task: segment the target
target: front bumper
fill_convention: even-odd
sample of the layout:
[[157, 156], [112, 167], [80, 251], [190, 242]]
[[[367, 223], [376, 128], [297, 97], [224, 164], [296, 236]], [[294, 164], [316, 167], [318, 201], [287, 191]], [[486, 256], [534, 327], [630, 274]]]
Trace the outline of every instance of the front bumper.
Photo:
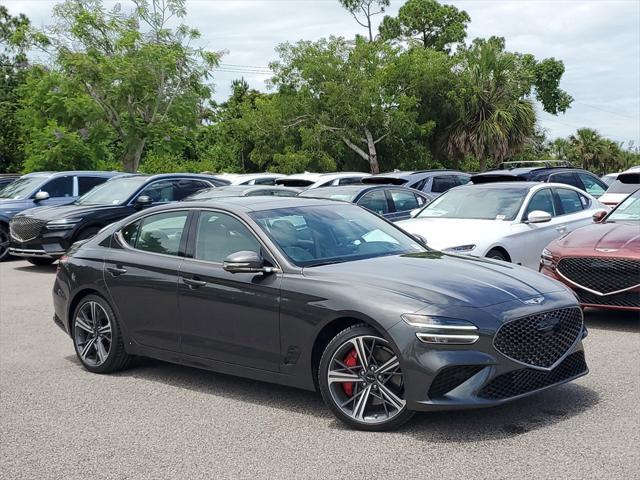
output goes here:
[[9, 249], [9, 253], [14, 256], [22, 257], [27, 258], [40, 258], [57, 259], [64, 255], [65, 250], [59, 250], [59, 245], [44, 245], [45, 248], [37, 249], [33, 249], [10, 247]]
[[48, 230], [44, 228], [38, 237], [28, 241], [21, 241], [12, 236], [9, 251], [11, 255], [22, 257], [37, 257], [42, 258], [57, 259], [64, 255], [72, 243], [74, 232], [73, 230]]

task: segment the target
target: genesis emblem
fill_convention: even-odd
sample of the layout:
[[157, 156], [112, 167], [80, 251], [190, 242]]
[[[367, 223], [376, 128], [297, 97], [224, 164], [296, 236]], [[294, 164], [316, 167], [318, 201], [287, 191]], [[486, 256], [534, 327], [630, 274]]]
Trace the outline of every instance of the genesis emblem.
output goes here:
[[544, 297], [542, 296], [538, 296], [540, 297], [535, 297], [525, 300], [523, 300], [523, 303], [530, 305], [537, 305], [541, 304], [544, 300]]
[[596, 248], [595, 250], [602, 253], [609, 253], [618, 251], [618, 249], [606, 248]]

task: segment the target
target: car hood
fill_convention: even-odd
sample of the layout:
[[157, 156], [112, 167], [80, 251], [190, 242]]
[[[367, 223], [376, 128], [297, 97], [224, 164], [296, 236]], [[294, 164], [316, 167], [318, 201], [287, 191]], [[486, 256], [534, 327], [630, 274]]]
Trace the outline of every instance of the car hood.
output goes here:
[[441, 218], [416, 218], [395, 223], [400, 227], [411, 234], [417, 234], [425, 238], [429, 247], [440, 250], [462, 245], [477, 244], [484, 242], [491, 238], [500, 238], [504, 236], [510, 231], [512, 223], [508, 221]]
[[18, 200], [7, 198], [0, 198], [0, 211], [4, 210], [23, 209], [30, 203], [32, 203], [24, 199]]
[[612, 223], [597, 223], [580, 228], [575, 230], [564, 237], [556, 241], [556, 245], [563, 249], [579, 249], [607, 253], [624, 250], [640, 253], [640, 228], [637, 223], [629, 222]]
[[567, 290], [561, 284], [532, 270], [511, 264], [472, 257], [446, 254], [441, 252], [426, 252], [428, 253], [388, 256], [315, 267], [305, 267], [304, 276], [313, 276], [316, 280], [337, 281], [343, 283], [345, 287], [358, 286], [372, 287], [403, 296], [410, 297], [423, 303], [444, 306], [463, 306], [484, 307], [515, 300], [522, 300], [538, 296], [542, 294]]
[[22, 212], [21, 215], [27, 215], [38, 219], [46, 221], [63, 218], [80, 218], [84, 215], [92, 213], [102, 210], [107, 210], [121, 208], [119, 205], [79, 205], [71, 204], [69, 205], [45, 206], [33, 208]]

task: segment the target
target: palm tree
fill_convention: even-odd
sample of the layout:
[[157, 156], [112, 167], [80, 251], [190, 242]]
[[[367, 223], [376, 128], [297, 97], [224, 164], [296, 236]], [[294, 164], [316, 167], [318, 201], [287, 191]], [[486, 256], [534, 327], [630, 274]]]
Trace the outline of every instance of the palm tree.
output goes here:
[[532, 101], [523, 95], [522, 86], [518, 79], [519, 57], [504, 50], [504, 40], [496, 38], [485, 41], [477, 41], [465, 52], [460, 66], [463, 80], [462, 97], [458, 110], [458, 117], [445, 131], [445, 148], [447, 155], [457, 160], [467, 155], [473, 155], [479, 160], [481, 172], [486, 169], [488, 158], [499, 162], [521, 150], [535, 133], [536, 114]]

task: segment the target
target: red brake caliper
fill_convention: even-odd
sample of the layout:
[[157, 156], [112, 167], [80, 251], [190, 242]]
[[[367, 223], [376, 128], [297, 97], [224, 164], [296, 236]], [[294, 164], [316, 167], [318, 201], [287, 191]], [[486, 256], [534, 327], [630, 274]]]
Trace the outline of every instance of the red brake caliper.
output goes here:
[[[349, 367], [353, 367], [357, 365], [357, 353], [354, 347], [347, 355], [344, 359], [344, 364]], [[353, 395], [353, 388], [354, 386], [352, 382], [342, 383], [342, 387], [346, 395], [350, 397]]]

